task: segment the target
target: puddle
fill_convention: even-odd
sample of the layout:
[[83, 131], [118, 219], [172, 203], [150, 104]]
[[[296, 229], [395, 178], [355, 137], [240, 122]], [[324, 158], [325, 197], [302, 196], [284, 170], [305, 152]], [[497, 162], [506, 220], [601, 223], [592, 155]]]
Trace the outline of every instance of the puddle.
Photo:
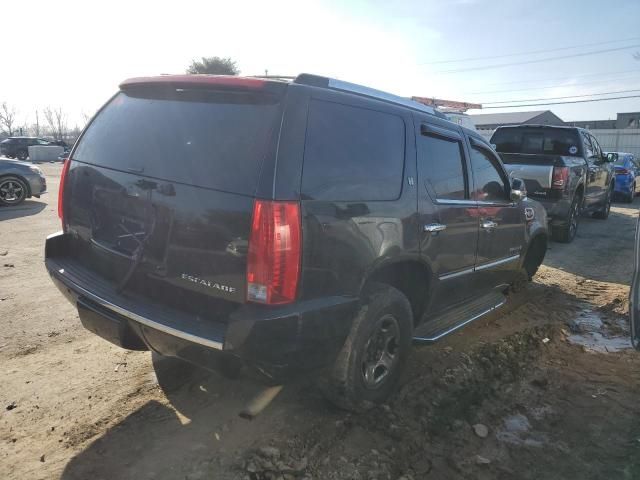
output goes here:
[[544, 433], [531, 431], [532, 427], [527, 417], [521, 414], [516, 414], [503, 419], [503, 429], [496, 433], [497, 440], [503, 442], [513, 445], [532, 447], [541, 447], [548, 442], [548, 436]]
[[572, 333], [566, 339], [571, 343], [581, 345], [588, 351], [603, 353], [617, 352], [631, 348], [630, 339], [624, 336], [617, 336], [607, 332], [607, 327], [599, 313], [587, 308], [580, 313], [569, 325], [569, 327]]

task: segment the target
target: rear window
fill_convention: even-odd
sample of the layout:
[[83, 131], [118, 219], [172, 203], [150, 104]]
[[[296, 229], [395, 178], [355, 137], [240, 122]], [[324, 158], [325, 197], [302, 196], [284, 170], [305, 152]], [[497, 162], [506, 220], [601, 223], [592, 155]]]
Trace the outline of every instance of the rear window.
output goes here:
[[339, 104], [312, 100], [308, 119], [303, 168], [302, 187], [303, 198], [336, 201], [392, 200], [398, 198], [400, 194], [403, 174], [405, 129], [403, 120], [396, 115]]
[[274, 129], [278, 126], [279, 105], [277, 98], [266, 93], [220, 92], [206, 90], [148, 89], [119, 92], [96, 117], [83, 136], [73, 156], [75, 160], [120, 170], [138, 172], [147, 176], [243, 194], [254, 194], [261, 165]]
[[577, 132], [573, 130], [542, 128], [502, 128], [497, 130], [491, 138], [491, 142], [495, 147], [496, 151], [503, 153], [553, 155], [574, 156], [582, 156], [579, 138]]

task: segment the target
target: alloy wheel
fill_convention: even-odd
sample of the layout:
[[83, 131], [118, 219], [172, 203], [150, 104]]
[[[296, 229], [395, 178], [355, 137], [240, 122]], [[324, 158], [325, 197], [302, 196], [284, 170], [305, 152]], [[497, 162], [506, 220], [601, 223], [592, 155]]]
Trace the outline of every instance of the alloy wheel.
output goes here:
[[381, 386], [397, 364], [399, 356], [398, 346], [400, 331], [399, 325], [397, 319], [392, 315], [388, 314], [380, 318], [377, 323], [371, 336], [365, 345], [364, 356], [361, 367], [363, 380], [367, 389], [375, 389]]
[[10, 180], [0, 181], [0, 199], [7, 204], [15, 204], [19, 203], [24, 199], [25, 193], [23, 185], [19, 182], [12, 179], [8, 179]]

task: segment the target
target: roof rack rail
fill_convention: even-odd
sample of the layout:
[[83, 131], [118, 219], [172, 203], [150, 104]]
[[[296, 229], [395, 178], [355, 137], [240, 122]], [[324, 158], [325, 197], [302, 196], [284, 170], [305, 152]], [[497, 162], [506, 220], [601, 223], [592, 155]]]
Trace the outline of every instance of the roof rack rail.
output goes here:
[[293, 83], [301, 84], [341, 91], [368, 97], [387, 102], [408, 107], [412, 109], [428, 113], [437, 116], [441, 116], [434, 108], [424, 105], [409, 98], [402, 97], [382, 91], [356, 84], [335, 79], [316, 75], [303, 73], [297, 76], [293, 81]]

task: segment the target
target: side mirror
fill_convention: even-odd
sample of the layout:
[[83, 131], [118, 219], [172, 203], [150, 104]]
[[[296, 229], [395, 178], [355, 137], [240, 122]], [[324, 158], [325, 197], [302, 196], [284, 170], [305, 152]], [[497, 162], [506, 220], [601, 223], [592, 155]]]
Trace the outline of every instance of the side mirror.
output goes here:
[[605, 161], [608, 162], [612, 163], [616, 161], [617, 159], [617, 154], [615, 153], [607, 153], [606, 156]]
[[527, 197], [527, 192], [525, 183], [522, 179], [516, 178], [512, 178], [511, 183], [511, 188], [510, 195], [511, 201], [515, 202], [519, 202]]

